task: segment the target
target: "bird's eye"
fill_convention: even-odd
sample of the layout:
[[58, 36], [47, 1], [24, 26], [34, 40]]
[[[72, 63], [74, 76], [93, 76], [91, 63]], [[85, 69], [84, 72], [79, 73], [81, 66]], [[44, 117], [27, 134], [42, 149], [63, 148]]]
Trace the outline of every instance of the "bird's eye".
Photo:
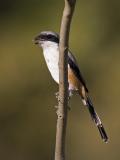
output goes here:
[[40, 35], [39, 38], [41, 39], [45, 39], [46, 36], [44, 35]]
[[47, 38], [50, 39], [52, 38], [52, 35], [47, 35]]

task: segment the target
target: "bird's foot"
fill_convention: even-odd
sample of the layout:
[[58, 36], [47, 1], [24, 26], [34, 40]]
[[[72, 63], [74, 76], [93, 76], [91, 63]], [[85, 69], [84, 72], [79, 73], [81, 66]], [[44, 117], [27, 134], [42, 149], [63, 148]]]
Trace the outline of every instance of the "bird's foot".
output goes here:
[[[70, 103], [70, 99], [73, 94], [72, 95], [72, 91], [71, 94], [69, 91], [68, 100], [68, 110], [71, 110]], [[58, 103], [60, 101], [59, 92], [56, 92], [55, 95], [58, 100]], [[55, 106], [55, 107], [58, 111], [59, 106]]]
[[59, 101], [60, 101], [59, 92], [56, 92], [55, 95], [58, 100]]
[[55, 95], [57, 99], [59, 95], [59, 92], [56, 92]]

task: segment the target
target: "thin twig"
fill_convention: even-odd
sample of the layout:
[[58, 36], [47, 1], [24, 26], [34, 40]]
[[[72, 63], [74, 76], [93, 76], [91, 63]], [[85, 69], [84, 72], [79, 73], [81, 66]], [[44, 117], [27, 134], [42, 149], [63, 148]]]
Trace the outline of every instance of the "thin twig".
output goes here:
[[59, 97], [57, 114], [58, 118], [57, 121], [56, 138], [55, 156], [55, 160], [65, 160], [65, 143], [66, 131], [67, 121], [68, 103], [68, 61], [67, 63], [68, 55], [68, 46], [69, 38], [70, 26], [75, 5], [76, 1], [77, 0], [65, 0], [65, 5], [63, 13], [62, 21], [61, 22], [60, 35], [59, 52], [60, 52], [59, 59]]

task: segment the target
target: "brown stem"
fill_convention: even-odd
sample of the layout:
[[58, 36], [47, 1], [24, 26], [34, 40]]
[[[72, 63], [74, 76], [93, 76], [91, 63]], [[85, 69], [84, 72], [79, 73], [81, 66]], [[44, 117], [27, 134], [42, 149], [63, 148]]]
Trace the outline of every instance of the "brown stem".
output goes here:
[[65, 5], [62, 18], [60, 32], [60, 36], [59, 51], [60, 55], [59, 53], [59, 101], [57, 115], [58, 115], [56, 133], [56, 139], [55, 156], [55, 160], [65, 160], [65, 142], [66, 132], [67, 122], [68, 104], [68, 60], [67, 62], [68, 56], [68, 46], [69, 38], [70, 26], [75, 5], [76, 1], [77, 0], [65, 0]]

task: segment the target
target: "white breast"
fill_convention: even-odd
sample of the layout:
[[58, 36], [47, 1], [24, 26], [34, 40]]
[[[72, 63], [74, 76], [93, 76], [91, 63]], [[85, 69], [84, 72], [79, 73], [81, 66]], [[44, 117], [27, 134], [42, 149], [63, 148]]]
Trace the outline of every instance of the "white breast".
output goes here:
[[54, 44], [54, 46], [48, 45], [43, 47], [43, 52], [45, 59], [46, 62], [49, 70], [54, 80], [58, 83], [59, 83], [59, 68], [58, 64], [59, 60], [59, 54], [58, 45]]

